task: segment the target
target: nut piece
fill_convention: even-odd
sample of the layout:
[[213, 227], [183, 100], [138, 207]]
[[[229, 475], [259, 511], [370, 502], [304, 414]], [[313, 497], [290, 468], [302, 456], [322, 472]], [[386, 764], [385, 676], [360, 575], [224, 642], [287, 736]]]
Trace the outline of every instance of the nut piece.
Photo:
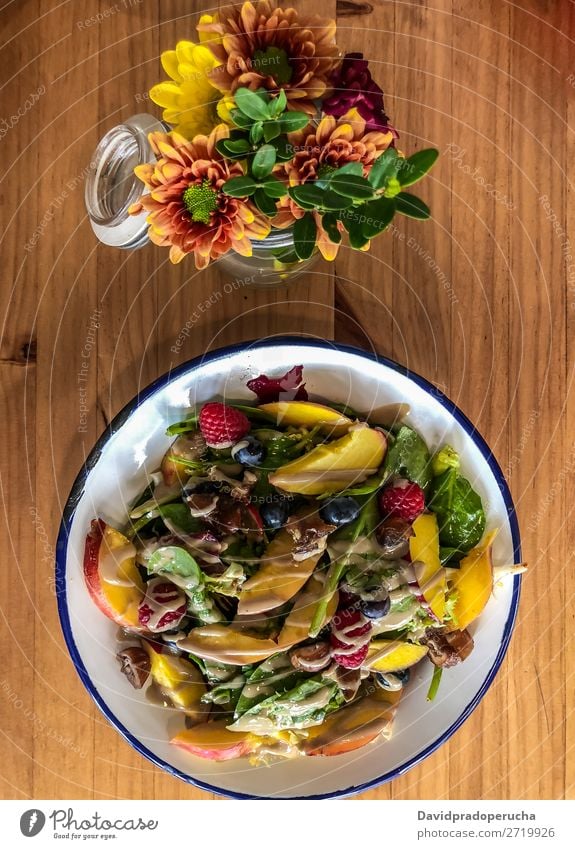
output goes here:
[[327, 667], [331, 663], [330, 648], [329, 643], [325, 641], [318, 641], [317, 643], [297, 648], [291, 650], [289, 655], [291, 663], [294, 668], [309, 672], [317, 672]]
[[207, 493], [200, 493], [196, 494], [192, 492], [185, 499], [189, 506], [191, 516], [195, 518], [207, 516], [215, 510], [218, 499], [218, 495]]
[[389, 517], [377, 527], [375, 534], [382, 551], [382, 556], [386, 559], [394, 559], [403, 557], [409, 551], [409, 538], [414, 535], [411, 525], [403, 519], [399, 517]]
[[467, 630], [463, 630], [446, 633], [431, 629], [426, 630], [424, 642], [429, 646], [429, 655], [430, 659], [436, 666], [446, 668], [453, 667], [466, 659], [473, 649], [474, 645], [473, 639]]
[[121, 664], [121, 671], [135, 689], [141, 689], [146, 682], [150, 673], [151, 664], [147, 653], [142, 647], [129, 647], [118, 652], [116, 656]]
[[285, 528], [295, 542], [292, 552], [293, 559], [297, 562], [303, 561], [314, 555], [322, 553], [326, 549], [328, 535], [336, 529], [335, 525], [324, 522], [317, 511], [312, 511], [306, 516], [289, 521]]

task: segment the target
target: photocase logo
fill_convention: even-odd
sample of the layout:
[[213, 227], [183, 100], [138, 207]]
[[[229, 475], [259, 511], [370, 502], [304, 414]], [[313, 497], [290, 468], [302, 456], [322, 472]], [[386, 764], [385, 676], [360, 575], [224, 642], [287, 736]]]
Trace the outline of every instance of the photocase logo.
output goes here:
[[43, 812], [38, 809], [32, 809], [23, 813], [20, 819], [20, 827], [21, 831], [24, 836], [33, 837], [39, 834], [42, 830], [46, 822], [46, 818]]

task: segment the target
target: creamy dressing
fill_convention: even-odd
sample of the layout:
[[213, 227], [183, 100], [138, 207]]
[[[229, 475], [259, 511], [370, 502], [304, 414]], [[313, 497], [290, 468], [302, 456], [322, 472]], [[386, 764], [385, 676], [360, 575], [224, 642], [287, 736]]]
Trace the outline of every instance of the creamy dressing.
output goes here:
[[329, 686], [323, 686], [316, 692], [301, 700], [285, 702], [278, 700], [276, 704], [280, 707], [285, 706], [289, 711], [290, 715], [296, 717], [303, 716], [312, 711], [321, 709], [329, 704], [333, 694], [333, 689]]
[[186, 605], [186, 595], [174, 586], [174, 590], [155, 594], [155, 590], [156, 586], [168, 583], [164, 578], [157, 578], [151, 580], [148, 585], [148, 589], [143, 603], [148, 603], [153, 612], [145, 627], [154, 632], [158, 628], [163, 617], [168, 613], [172, 613]]
[[126, 560], [134, 558], [136, 554], [136, 547], [130, 542], [116, 548], [110, 549], [103, 538], [98, 560], [98, 568], [100, 576], [107, 583], [119, 586], [133, 586], [132, 580], [122, 575], [121, 570], [122, 565]]

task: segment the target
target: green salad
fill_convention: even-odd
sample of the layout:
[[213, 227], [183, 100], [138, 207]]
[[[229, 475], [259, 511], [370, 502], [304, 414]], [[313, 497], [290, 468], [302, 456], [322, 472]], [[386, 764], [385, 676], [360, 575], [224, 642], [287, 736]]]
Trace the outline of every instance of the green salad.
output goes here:
[[464, 661], [474, 649], [469, 627], [489, 601], [495, 579], [524, 570], [522, 566], [494, 569], [492, 559], [493, 532], [486, 533], [486, 516], [476, 484], [461, 472], [459, 454], [447, 444], [432, 452], [421, 435], [403, 421], [379, 422], [342, 405], [313, 402], [308, 398], [301, 365], [276, 378], [262, 375], [247, 382], [255, 403], [208, 402], [167, 429], [173, 440], [121, 528], [95, 518], [86, 539], [84, 574], [89, 593], [102, 612], [119, 625], [117, 658], [128, 681], [151, 701], [181, 715], [181, 727], [170, 742], [196, 756], [219, 761], [248, 756], [256, 764], [276, 758], [342, 754], [390, 735], [399, 701], [417, 663], [432, 663], [434, 671], [427, 698], [435, 698], [442, 670]]

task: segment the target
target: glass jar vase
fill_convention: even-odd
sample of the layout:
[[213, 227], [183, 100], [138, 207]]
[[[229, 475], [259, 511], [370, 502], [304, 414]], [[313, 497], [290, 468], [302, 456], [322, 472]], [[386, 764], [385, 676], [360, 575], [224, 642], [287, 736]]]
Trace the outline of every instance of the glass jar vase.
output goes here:
[[295, 254], [294, 247], [293, 228], [289, 227], [284, 229], [272, 229], [266, 238], [252, 241], [252, 257], [243, 256], [232, 250], [218, 260], [217, 266], [226, 277], [245, 285], [261, 287], [286, 285], [312, 268], [320, 257], [317, 247], [308, 259], [300, 260]]

